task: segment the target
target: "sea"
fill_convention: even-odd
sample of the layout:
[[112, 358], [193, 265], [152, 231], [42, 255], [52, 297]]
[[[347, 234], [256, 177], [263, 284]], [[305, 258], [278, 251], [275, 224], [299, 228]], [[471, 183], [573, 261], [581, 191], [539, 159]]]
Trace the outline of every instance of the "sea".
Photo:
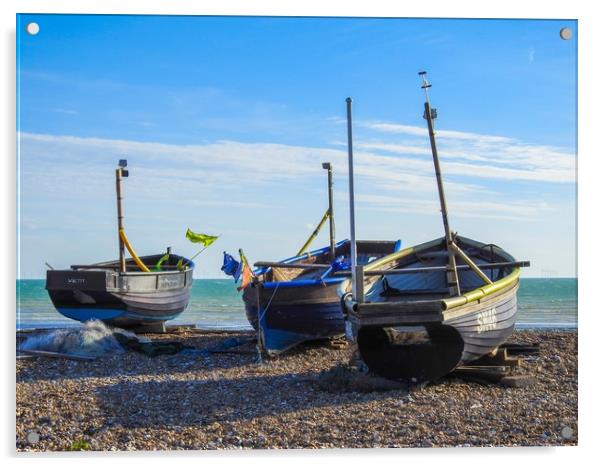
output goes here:
[[[577, 278], [522, 278], [518, 294], [519, 308], [517, 318], [517, 328], [542, 329], [577, 329]], [[245, 329], [250, 328], [245, 316], [241, 295], [231, 279], [196, 279], [193, 283], [189, 306], [180, 316], [169, 323], [176, 325], [193, 324], [201, 328], [212, 328]], [[54, 308], [45, 289], [45, 280], [18, 280], [16, 285], [17, 297], [17, 329], [70, 327], [80, 324], [62, 316]]]

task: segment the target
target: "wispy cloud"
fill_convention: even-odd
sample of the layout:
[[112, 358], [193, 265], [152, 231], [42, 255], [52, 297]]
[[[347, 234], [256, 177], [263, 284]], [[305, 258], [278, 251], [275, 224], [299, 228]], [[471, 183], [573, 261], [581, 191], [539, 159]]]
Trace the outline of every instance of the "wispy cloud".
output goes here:
[[[439, 143], [439, 152], [447, 175], [468, 176], [473, 178], [534, 181], [550, 183], [575, 183], [575, 170], [576, 156], [572, 151], [556, 147], [528, 143], [509, 137], [451, 130], [439, 129], [436, 132]], [[356, 144], [358, 147], [384, 153], [391, 153], [415, 157], [420, 155], [430, 159], [430, 149], [425, 141], [428, 137], [427, 129], [421, 127], [394, 123], [372, 122], [358, 122], [361, 126], [379, 132], [405, 135], [406, 139], [402, 142], [362, 141]]]
[[[428, 137], [428, 133], [426, 128], [418, 126], [400, 124], [374, 121], [364, 121], [357, 124], [361, 126], [378, 131], [399, 134], [406, 134], [416, 136]], [[468, 132], [449, 130], [443, 130], [437, 129], [437, 137], [441, 139], [455, 139], [485, 143], [500, 142], [509, 142], [514, 141], [514, 139], [502, 136], [498, 136], [486, 135]]]
[[[22, 149], [36, 159], [36, 166], [30, 169], [37, 170], [46, 165], [41, 174], [42, 179], [47, 173], [58, 172], [56, 176], [63, 176], [64, 167], [55, 166], [57, 160], [76, 166], [86, 165], [90, 167], [111, 163], [127, 154], [129, 158], [144, 160], [144, 165], [138, 168], [136, 172], [153, 183], [148, 183], [149, 194], [156, 193], [155, 187], [165, 185], [163, 189], [184, 189], [199, 190], [201, 185], [213, 187], [223, 184], [224, 180], [234, 178], [243, 179], [246, 186], [262, 186], [268, 184], [283, 184], [316, 177], [316, 169], [323, 161], [330, 161], [338, 168], [347, 164], [347, 152], [339, 149], [310, 147], [265, 143], [244, 143], [233, 141], [219, 141], [202, 145], [181, 145], [94, 138], [87, 138], [21, 133]], [[388, 156], [360, 150], [356, 154], [356, 172], [359, 179], [365, 179], [367, 183], [378, 184], [379, 188], [403, 192], [433, 192], [432, 163], [427, 159], [419, 160]], [[478, 188], [471, 183], [450, 180], [447, 185], [449, 192], [473, 191]], [[344, 177], [346, 172], [342, 169], [337, 175]], [[176, 186], [168, 180], [176, 180]]]
[[78, 115], [81, 113], [78, 111], [70, 109], [59, 108], [55, 108], [51, 110], [51, 111], [55, 113], [58, 113], [70, 115]]
[[[452, 212], [455, 217], [474, 218], [487, 218], [520, 221], [534, 221], [538, 214], [544, 211], [554, 210], [546, 202], [521, 201], [517, 202], [493, 201], [454, 200]], [[405, 198], [401, 201], [398, 197], [369, 194], [358, 196], [359, 209], [366, 209], [390, 212], [420, 214], [429, 214], [438, 213], [440, 205], [436, 199]]]
[[532, 47], [530, 47], [528, 53], [528, 63], [529, 65], [533, 64], [535, 57], [535, 49]]
[[[179, 200], [194, 199], [197, 205], [206, 205], [257, 208], [271, 207], [278, 198], [254, 198], [251, 192], [277, 192], [288, 187], [313, 182], [320, 176], [319, 163], [329, 161], [339, 168], [336, 173], [337, 179], [346, 179], [347, 152], [341, 148], [315, 147], [268, 143], [247, 143], [226, 140], [196, 145], [170, 144], [127, 140], [21, 133], [22, 178], [39, 192], [53, 193], [66, 197], [72, 196], [74, 183], [82, 193], [106, 189], [111, 171], [106, 169], [119, 158], [127, 157], [136, 165], [135, 176], [128, 183], [139, 193], [149, 198], [170, 196]], [[485, 180], [526, 181], [552, 183], [574, 182], [574, 155], [557, 148], [524, 143], [512, 138], [442, 130], [445, 135], [441, 150], [446, 189], [453, 203], [454, 215], [528, 219], [553, 207], [536, 199], [525, 199], [518, 202], [500, 201], [498, 189], [481, 182]], [[417, 140], [395, 143], [375, 139], [357, 141], [355, 172], [359, 189], [357, 205], [382, 210], [437, 214], [436, 189], [429, 146]], [[394, 124], [395, 129], [401, 127], [406, 134], [424, 134], [423, 128]], [[81, 183], [82, 173], [103, 173]], [[345, 183], [338, 183], [339, 196], [345, 192]]]

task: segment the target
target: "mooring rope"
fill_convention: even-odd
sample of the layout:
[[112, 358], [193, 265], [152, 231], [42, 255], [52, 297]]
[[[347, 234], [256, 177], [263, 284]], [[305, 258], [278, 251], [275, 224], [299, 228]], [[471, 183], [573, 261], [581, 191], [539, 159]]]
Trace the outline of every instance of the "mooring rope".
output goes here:
[[258, 341], [256, 347], [258, 355], [258, 364], [263, 364], [262, 355], [262, 350], [263, 346], [262, 339], [262, 327], [261, 323], [274, 298], [279, 286], [280, 282], [277, 282], [276, 286], [263, 312], [261, 311], [259, 295], [259, 288], [257, 292], [258, 294], [258, 323], [257, 321], [258, 329]]

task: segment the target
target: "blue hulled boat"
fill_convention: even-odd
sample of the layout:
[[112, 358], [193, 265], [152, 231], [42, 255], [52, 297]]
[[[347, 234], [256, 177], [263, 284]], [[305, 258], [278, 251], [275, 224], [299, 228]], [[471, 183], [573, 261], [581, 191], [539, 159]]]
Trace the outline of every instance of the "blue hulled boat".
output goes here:
[[[255, 279], [244, 291], [243, 296], [247, 318], [253, 327], [261, 330], [262, 345], [268, 354], [278, 354], [306, 341], [339, 337], [345, 335], [345, 324], [340, 301], [336, 288], [345, 280], [345, 276], [335, 276], [336, 272], [348, 269], [350, 262], [350, 240], [343, 240], [334, 245], [335, 260], [331, 261], [331, 246], [326, 247], [273, 263], [263, 262], [255, 263], [261, 267], [254, 271]], [[401, 241], [357, 241], [357, 259], [359, 264], [367, 264], [401, 249]]]

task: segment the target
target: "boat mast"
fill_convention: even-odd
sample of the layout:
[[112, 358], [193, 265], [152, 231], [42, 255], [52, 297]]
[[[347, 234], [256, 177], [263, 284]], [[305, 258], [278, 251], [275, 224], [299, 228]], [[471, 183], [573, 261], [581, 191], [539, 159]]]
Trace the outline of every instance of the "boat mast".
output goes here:
[[492, 281], [487, 277], [478, 266], [456, 243], [454, 239], [455, 235], [451, 230], [449, 226], [446, 201], [443, 184], [435, 138], [434, 124], [434, 120], [437, 116], [436, 109], [431, 109], [428, 90], [431, 86], [426, 79], [426, 72], [422, 71], [418, 73], [422, 79], [422, 87], [425, 93], [424, 116], [428, 124], [429, 136], [436, 176], [442, 217], [444, 226], [446, 246], [448, 251], [447, 280], [450, 292], [450, 294], [460, 296], [461, 292], [458, 275], [456, 261], [456, 254], [486, 283], [491, 285]]
[[125, 247], [120, 233], [123, 228], [123, 199], [121, 186], [122, 178], [129, 176], [129, 171], [125, 169], [127, 166], [127, 160], [121, 159], [115, 172], [116, 178], [117, 211], [118, 234], [119, 244], [119, 255], [120, 271], [126, 273], [125, 252]]
[[334, 222], [333, 199], [333, 184], [332, 167], [331, 163], [327, 162], [322, 164], [322, 167], [328, 171], [328, 183], [329, 221], [330, 243], [329, 241], [330, 251], [330, 261], [335, 261], [335, 226]]
[[427, 121], [430, 141], [437, 183], [442, 218], [444, 227], [446, 244], [448, 251], [447, 281], [452, 295], [460, 295], [461, 293], [456, 265], [455, 254], [453, 246], [453, 238], [451, 230], [449, 226], [446, 201], [435, 138], [434, 124], [434, 120], [437, 116], [436, 109], [431, 109], [428, 90], [431, 86], [426, 79], [426, 72], [422, 71], [418, 73], [422, 79], [422, 87], [425, 93], [424, 113], [424, 117]]
[[353, 158], [352, 122], [352, 100], [349, 96], [346, 100], [347, 116], [348, 150], [349, 182], [350, 219], [350, 252], [351, 260], [352, 282], [352, 295], [357, 302], [363, 302], [363, 292], [360, 297], [358, 293], [363, 287], [363, 278], [361, 286], [358, 285], [357, 267], [357, 250], [355, 232], [355, 219], [354, 196], [354, 181]]

